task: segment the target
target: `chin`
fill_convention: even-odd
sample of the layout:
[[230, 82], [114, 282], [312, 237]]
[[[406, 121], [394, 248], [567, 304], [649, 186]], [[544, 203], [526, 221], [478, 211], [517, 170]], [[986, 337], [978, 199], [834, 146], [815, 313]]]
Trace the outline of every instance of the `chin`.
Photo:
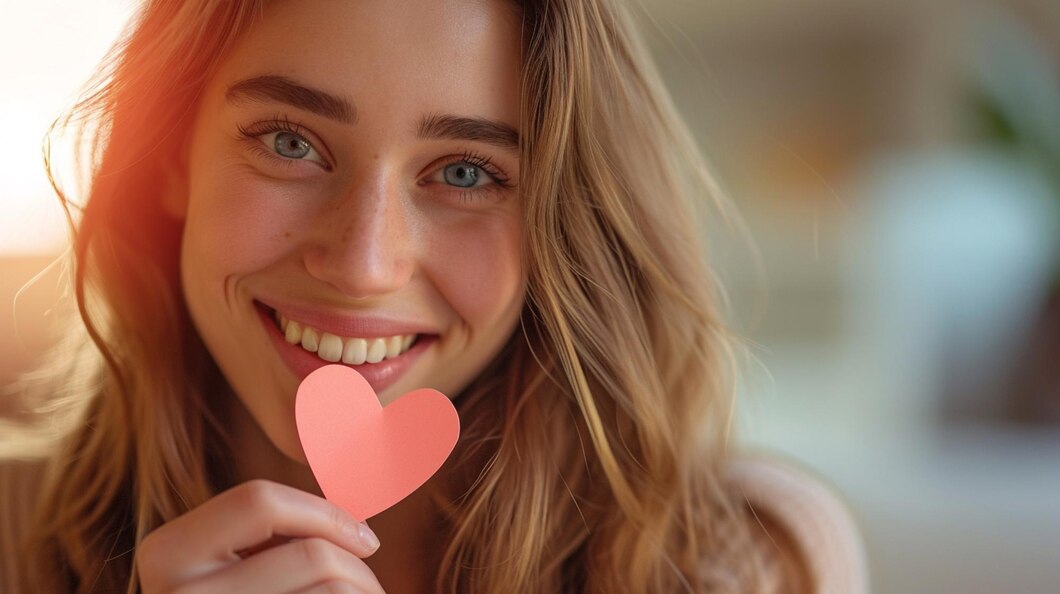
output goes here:
[[292, 420], [290, 424], [279, 427], [272, 431], [266, 431], [266, 436], [275, 448], [285, 457], [292, 461], [304, 466], [309, 466], [308, 460], [305, 454], [300, 441], [298, 437], [296, 428]]

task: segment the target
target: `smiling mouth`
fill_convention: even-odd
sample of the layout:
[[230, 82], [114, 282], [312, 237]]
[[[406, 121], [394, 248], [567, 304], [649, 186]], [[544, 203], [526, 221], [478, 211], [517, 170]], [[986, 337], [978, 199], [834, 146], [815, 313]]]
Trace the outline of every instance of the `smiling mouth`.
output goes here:
[[350, 365], [372, 364], [399, 357], [412, 348], [418, 341], [422, 335], [418, 334], [407, 334], [377, 337], [359, 337], [339, 336], [289, 318], [276, 310], [261, 304], [288, 344], [299, 346], [305, 351], [316, 354], [321, 360], [329, 362], [341, 362]]

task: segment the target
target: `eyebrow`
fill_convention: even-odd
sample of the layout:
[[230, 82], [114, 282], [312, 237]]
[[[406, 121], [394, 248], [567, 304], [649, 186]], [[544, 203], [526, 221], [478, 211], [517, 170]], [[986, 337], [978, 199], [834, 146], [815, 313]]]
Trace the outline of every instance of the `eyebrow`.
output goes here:
[[446, 114], [431, 114], [422, 119], [416, 135], [420, 138], [441, 138], [474, 141], [490, 144], [509, 151], [515, 152], [519, 145], [519, 133], [511, 126], [504, 123], [477, 117], [465, 117]]
[[[357, 109], [351, 100], [303, 84], [282, 75], [261, 75], [235, 82], [226, 89], [225, 99], [232, 104], [257, 103], [283, 103], [346, 125], [355, 125], [358, 119]], [[509, 124], [485, 118], [460, 116], [452, 114], [429, 114], [421, 119], [416, 129], [417, 137], [423, 139], [450, 139], [484, 142], [515, 153], [519, 145], [519, 135], [517, 130]]]
[[278, 102], [290, 105], [348, 125], [354, 125], [358, 119], [355, 106], [348, 100], [311, 87], [300, 84], [284, 76], [272, 75], [264, 75], [238, 81], [229, 86], [225, 94], [226, 100], [233, 104]]

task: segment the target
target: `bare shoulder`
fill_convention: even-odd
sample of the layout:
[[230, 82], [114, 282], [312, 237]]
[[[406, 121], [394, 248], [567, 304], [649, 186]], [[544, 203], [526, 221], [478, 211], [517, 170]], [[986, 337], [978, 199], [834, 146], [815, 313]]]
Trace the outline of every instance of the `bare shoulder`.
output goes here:
[[744, 498], [755, 517], [757, 528], [755, 538], [772, 563], [779, 564], [787, 580], [784, 591], [791, 594], [860, 594], [868, 592], [868, 571], [863, 542], [852, 510], [842, 499], [837, 490], [822, 477], [793, 461], [775, 455], [753, 454], [735, 458], [730, 462], [728, 476], [737, 492]]

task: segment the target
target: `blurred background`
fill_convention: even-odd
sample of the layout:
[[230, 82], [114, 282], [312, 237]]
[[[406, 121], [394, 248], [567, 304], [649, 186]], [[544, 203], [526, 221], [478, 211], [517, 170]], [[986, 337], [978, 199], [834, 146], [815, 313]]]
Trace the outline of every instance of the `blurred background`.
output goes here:
[[[849, 502], [865, 538], [874, 593], [1060, 593], [1060, 65], [1060, 2], [1056, 0], [640, 0], [646, 34], [673, 96], [730, 197], [744, 217], [757, 252], [731, 231], [718, 228], [712, 252], [730, 297], [732, 322], [752, 347], [741, 388], [740, 430], [753, 444], [797, 459], [824, 477]], [[0, 209], [0, 380], [6, 381], [53, 337], [58, 270], [44, 268], [66, 245], [65, 221], [43, 171], [40, 148], [46, 126], [71, 102], [130, 14], [130, 0], [4, 2], [5, 35], [0, 36], [0, 127], [5, 132], [0, 155], [6, 185]]]

